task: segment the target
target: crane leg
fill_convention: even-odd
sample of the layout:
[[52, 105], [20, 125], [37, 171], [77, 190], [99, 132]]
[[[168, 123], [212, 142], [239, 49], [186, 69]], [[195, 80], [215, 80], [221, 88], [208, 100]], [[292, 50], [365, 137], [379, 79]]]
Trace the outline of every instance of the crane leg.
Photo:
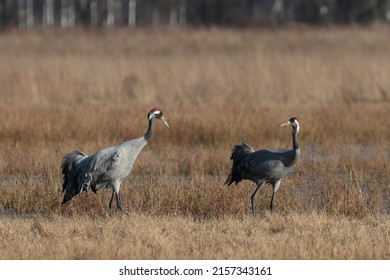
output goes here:
[[277, 181], [272, 185], [272, 191], [273, 189], [270, 205], [270, 211], [273, 212], [274, 204], [274, 202], [276, 198], [275, 195], [276, 197], [276, 192], [277, 192], [280, 186], [281, 180]]
[[130, 215], [129, 213], [122, 208], [120, 202], [120, 198], [119, 193], [118, 193], [114, 191], [113, 190], [112, 194], [109, 204], [109, 208], [110, 214], [112, 209], [112, 204], [114, 197], [115, 194], [116, 200], [117, 208], [127, 214]]
[[273, 191], [270, 204], [270, 211], [273, 212], [274, 200], [276, 192], [273, 190]]
[[113, 199], [114, 197], [114, 192], [112, 192], [112, 194], [109, 204], [109, 209], [111, 213]]
[[255, 195], [258, 190], [263, 183], [259, 183], [261, 184], [257, 184], [257, 186], [253, 193], [252, 192], [251, 199], [251, 204], [252, 214], [255, 215], [254, 205], [254, 201]]
[[131, 215], [121, 207], [120, 201], [120, 197], [119, 192], [115, 192], [116, 200], [117, 204], [117, 208], [119, 209], [128, 215]]

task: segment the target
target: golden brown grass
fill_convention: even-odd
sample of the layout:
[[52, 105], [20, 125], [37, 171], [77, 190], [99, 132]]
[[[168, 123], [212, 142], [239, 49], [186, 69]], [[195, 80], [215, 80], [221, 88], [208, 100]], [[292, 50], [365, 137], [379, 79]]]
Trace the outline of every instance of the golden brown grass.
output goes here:
[[[236, 258], [295, 259], [372, 259], [389, 258], [390, 167], [389, 162], [390, 110], [390, 65], [386, 59], [390, 54], [386, 39], [390, 29], [384, 25], [369, 28], [315, 29], [298, 27], [274, 30], [167, 29], [111, 30], [60, 30], [4, 31], [0, 36], [0, 221], [2, 259], [95, 259], [127, 258], [136, 259], [232, 259]], [[106, 217], [110, 191], [82, 194], [61, 208], [61, 181], [60, 166], [63, 155], [70, 150], [79, 149], [89, 154], [97, 150], [143, 134], [147, 127], [146, 113], [153, 106], [161, 106], [170, 125], [169, 130], [157, 122], [154, 138], [140, 155], [131, 175], [122, 185], [122, 203], [134, 215]], [[277, 213], [271, 216], [267, 210], [270, 197], [270, 186], [263, 187], [256, 200], [257, 217], [250, 216], [249, 198], [254, 186], [251, 182], [242, 182], [237, 186], [227, 187], [222, 185], [230, 169], [230, 149], [237, 141], [246, 141], [256, 148], [291, 147], [291, 130], [278, 126], [292, 116], [300, 117], [301, 129], [299, 137], [303, 155], [294, 172], [284, 180], [276, 200]]]
[[160, 216], [137, 214], [131, 216], [101, 217], [80, 216], [66, 217], [55, 215], [49, 218], [38, 217], [28, 218], [2, 217], [0, 225], [0, 232], [2, 237], [1, 246], [3, 251], [7, 252], [7, 257], [14, 259], [262, 259], [266, 258], [275, 259], [348, 259], [386, 259], [390, 258], [389, 241], [389, 219], [382, 217], [366, 217], [360, 221], [343, 217], [330, 217], [324, 214], [310, 213], [301, 214], [293, 213], [287, 215], [271, 214], [267, 213], [261, 218], [247, 215], [239, 217], [229, 216], [211, 220], [195, 220], [191, 217], [179, 216]]

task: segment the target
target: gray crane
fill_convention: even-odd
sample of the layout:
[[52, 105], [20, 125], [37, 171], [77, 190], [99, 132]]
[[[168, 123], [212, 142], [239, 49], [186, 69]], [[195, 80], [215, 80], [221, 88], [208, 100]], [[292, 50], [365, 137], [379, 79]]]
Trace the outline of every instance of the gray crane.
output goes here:
[[286, 148], [266, 149], [256, 151], [249, 145], [243, 142], [235, 145], [232, 150], [231, 159], [233, 163], [230, 174], [224, 184], [228, 186], [234, 182], [236, 184], [243, 180], [251, 180], [256, 184], [256, 188], [251, 196], [251, 202], [252, 212], [254, 215], [254, 198], [256, 193], [262, 184], [267, 183], [271, 184], [273, 189], [270, 205], [270, 211], [272, 212], [274, 205], [275, 195], [280, 186], [281, 180], [293, 170], [293, 165], [300, 159], [300, 149], [297, 136], [300, 128], [297, 118], [293, 117], [287, 122], [282, 124], [281, 126], [291, 125], [293, 129], [292, 132], [293, 148], [291, 149]]
[[148, 114], [149, 127], [145, 135], [135, 139], [126, 141], [116, 146], [106, 148], [99, 151], [90, 156], [85, 155], [82, 151], [72, 151], [65, 155], [62, 163], [63, 185], [62, 192], [65, 193], [63, 198], [62, 205], [66, 203], [82, 191], [86, 191], [90, 189], [95, 193], [103, 189], [112, 188], [112, 195], [109, 204], [109, 210], [111, 211], [113, 199], [115, 194], [117, 208], [127, 213], [121, 206], [120, 201], [120, 188], [122, 180], [129, 174], [138, 155], [142, 149], [148, 142], [153, 135], [155, 118], [159, 119], [168, 127], [169, 127], [160, 108], [152, 108]]

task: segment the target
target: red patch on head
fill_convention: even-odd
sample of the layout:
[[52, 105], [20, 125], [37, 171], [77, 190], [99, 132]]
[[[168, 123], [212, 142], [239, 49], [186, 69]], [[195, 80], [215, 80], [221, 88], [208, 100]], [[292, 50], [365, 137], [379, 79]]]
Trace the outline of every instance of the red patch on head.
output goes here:
[[155, 113], [153, 112], [160, 111], [161, 113], [161, 109], [157, 107], [153, 108], [150, 110], [150, 113]]

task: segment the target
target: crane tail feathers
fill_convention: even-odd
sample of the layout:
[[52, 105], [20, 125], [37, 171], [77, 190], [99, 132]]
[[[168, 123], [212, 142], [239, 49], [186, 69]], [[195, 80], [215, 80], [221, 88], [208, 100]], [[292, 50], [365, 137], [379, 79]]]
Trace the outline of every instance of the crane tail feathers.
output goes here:
[[64, 192], [64, 197], [62, 203], [62, 205], [66, 203], [82, 191], [83, 187], [83, 183], [81, 182], [79, 172], [79, 165], [87, 156], [83, 153], [79, 151], [72, 151], [65, 155], [62, 163], [62, 167], [63, 183], [62, 192]]
[[[228, 176], [228, 177], [224, 183], [224, 185], [230, 186], [234, 181], [235, 183], [235, 179], [233, 179], [232, 172], [230, 172]], [[236, 180], [236, 184], [238, 183]]]
[[254, 150], [251, 146], [244, 142], [242, 142], [237, 144], [233, 147], [230, 159], [233, 161], [231, 171], [228, 176], [224, 184], [229, 186], [233, 183], [237, 184], [238, 183], [244, 178], [242, 176], [241, 163], [243, 159], [246, 155], [251, 153], [255, 151]]

